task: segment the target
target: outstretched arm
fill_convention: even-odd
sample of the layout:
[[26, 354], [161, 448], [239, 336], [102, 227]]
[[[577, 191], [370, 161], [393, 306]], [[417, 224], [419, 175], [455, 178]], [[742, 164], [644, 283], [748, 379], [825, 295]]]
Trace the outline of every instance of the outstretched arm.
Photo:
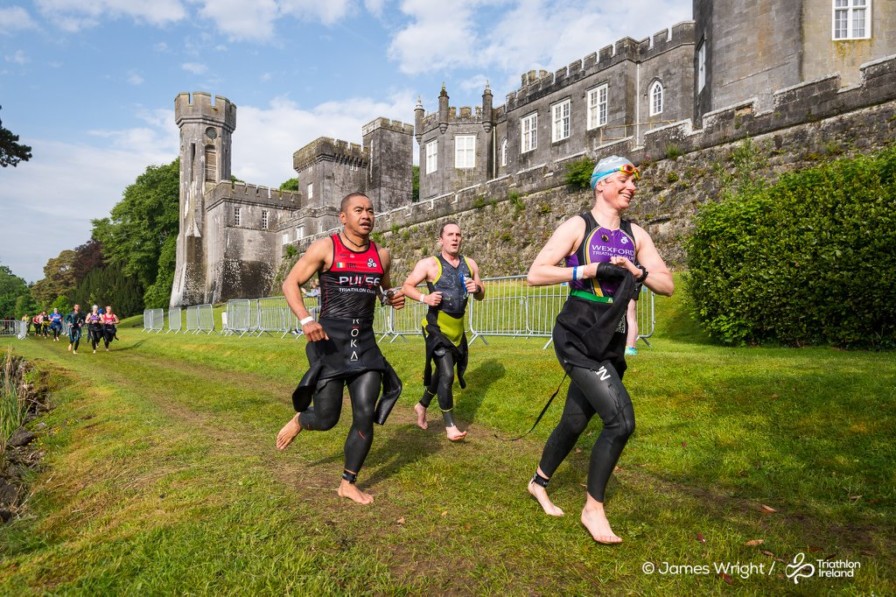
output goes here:
[[430, 306], [437, 306], [441, 301], [441, 292], [434, 292], [428, 294], [417, 289], [417, 286], [425, 281], [434, 278], [434, 258], [428, 257], [418, 261], [413, 270], [403, 284], [402, 289], [405, 296]]
[[[305, 284], [313, 275], [324, 268], [329, 257], [333, 250], [332, 239], [326, 238], [313, 242], [308, 249], [296, 263], [290, 271], [283, 282], [282, 289], [288, 305], [293, 312], [300, 321], [305, 320], [311, 316], [305, 305], [300, 290], [301, 285]], [[313, 342], [329, 338], [321, 325], [312, 320], [302, 325], [302, 331], [308, 340]]]
[[[549, 285], [572, 281], [575, 268], [558, 266], [557, 264], [576, 250], [583, 239], [585, 230], [585, 221], [580, 217], [573, 217], [559, 226], [537, 256], [530, 267], [527, 278], [529, 284], [535, 286]], [[583, 266], [580, 277], [595, 277], [597, 263], [593, 265]]]

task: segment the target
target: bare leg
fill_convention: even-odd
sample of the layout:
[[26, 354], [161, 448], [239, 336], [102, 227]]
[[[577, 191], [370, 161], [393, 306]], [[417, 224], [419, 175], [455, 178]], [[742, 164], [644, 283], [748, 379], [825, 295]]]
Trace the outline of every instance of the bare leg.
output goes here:
[[586, 502], [581, 515], [581, 521], [596, 542], [603, 544], [612, 545], [621, 543], [622, 539], [613, 532], [606, 517], [603, 503], [596, 500], [589, 494], [587, 494]]
[[[545, 513], [551, 516], [559, 517], [564, 515], [564, 512], [551, 501], [547, 494], [546, 488], [539, 485], [532, 479], [528, 485], [528, 491], [538, 502], [542, 507]], [[546, 477], [540, 467], [536, 470], [541, 477]]]
[[372, 503], [374, 499], [371, 495], [362, 491], [354, 484], [343, 478], [337, 491], [337, 494], [342, 497], [363, 505], [367, 505]]
[[288, 421], [283, 427], [278, 434], [276, 442], [277, 449], [281, 451], [291, 444], [294, 439], [302, 430], [301, 424], [299, 422], [299, 415], [298, 413]]
[[417, 426], [424, 430], [428, 429], [428, 423], [426, 419], [426, 413], [427, 409], [423, 405], [418, 402], [415, 406], [414, 409], [417, 416]]

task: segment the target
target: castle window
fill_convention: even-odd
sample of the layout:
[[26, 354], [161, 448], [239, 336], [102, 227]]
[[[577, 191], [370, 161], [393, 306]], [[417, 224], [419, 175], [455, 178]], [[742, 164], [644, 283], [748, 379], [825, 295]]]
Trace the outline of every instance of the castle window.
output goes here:
[[521, 119], [521, 154], [535, 150], [537, 146], [537, 113], [533, 113]]
[[214, 146], [209, 145], [205, 147], [205, 181], [210, 182], [217, 182], [217, 166], [216, 151]]
[[438, 141], [436, 140], [427, 143], [425, 147], [426, 154], [425, 157], [426, 173], [429, 174], [436, 172], [438, 167]]
[[234, 226], [238, 227], [241, 226], [241, 208], [239, 207], [234, 207], [233, 215], [234, 217]]
[[462, 169], [471, 169], [475, 167], [475, 145], [476, 137], [471, 135], [459, 135], [455, 137], [455, 168]]
[[698, 94], [705, 87], [706, 79], [706, 41], [700, 43], [700, 45], [697, 51], [697, 67], [698, 89]]
[[833, 0], [833, 39], [837, 40], [850, 39], [863, 39], [870, 38], [870, 28], [871, 0]]
[[296, 230], [296, 240], [299, 241], [303, 240], [305, 236], [304, 229], [304, 227], [305, 226], [301, 225], [296, 227], [295, 232]]
[[267, 230], [269, 226], [269, 214], [268, 210], [262, 210], [261, 215], [261, 227], [263, 230]]
[[288, 232], [282, 234], [282, 244], [285, 245], [289, 244], [290, 240], [289, 239], [289, 234]]
[[506, 138], [502, 141], [501, 150], [501, 157], [500, 164], [503, 168], [507, 166], [507, 156], [508, 142]]
[[313, 199], [314, 195], [314, 187], [313, 183], [309, 183], [307, 186], [307, 199]]
[[587, 91], [587, 129], [590, 130], [607, 124], [608, 116], [608, 85], [606, 84]]
[[662, 113], [664, 108], [664, 90], [663, 86], [659, 81], [655, 81], [650, 87], [649, 94], [650, 109], [649, 110], [650, 116], [658, 115]]
[[569, 99], [552, 106], [552, 142], [557, 142], [566, 139], [570, 136], [570, 109], [571, 103]]

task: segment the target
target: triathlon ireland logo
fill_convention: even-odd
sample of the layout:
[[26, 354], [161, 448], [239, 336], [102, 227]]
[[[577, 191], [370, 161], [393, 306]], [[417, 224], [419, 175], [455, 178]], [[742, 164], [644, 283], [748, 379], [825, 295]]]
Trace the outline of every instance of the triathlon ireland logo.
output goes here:
[[861, 562], [850, 560], [816, 559], [814, 564], [806, 561], [806, 555], [801, 552], [796, 554], [792, 563], [787, 565], [785, 571], [787, 578], [799, 585], [799, 578], [855, 578], [856, 570], [861, 568]]
[[815, 568], [812, 564], [805, 561], [806, 557], [804, 553], [801, 552], [796, 554], [792, 563], [787, 565], [785, 571], [787, 578], [793, 580], [795, 584], [799, 584], [799, 578], [811, 578], [815, 573]]

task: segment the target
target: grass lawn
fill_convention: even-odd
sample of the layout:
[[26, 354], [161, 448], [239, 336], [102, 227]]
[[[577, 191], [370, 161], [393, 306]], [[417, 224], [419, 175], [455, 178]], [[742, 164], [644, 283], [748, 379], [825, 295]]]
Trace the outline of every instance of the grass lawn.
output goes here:
[[[637, 428], [609, 485], [607, 510], [614, 529], [626, 542], [616, 548], [595, 545], [579, 522], [589, 453], [601, 425], [596, 418], [551, 482], [551, 495], [567, 516], [547, 518], [525, 489], [562, 405], [561, 394], [534, 433], [514, 443], [506, 440], [527, 430], [563, 375], [551, 349], [543, 352], [544, 339], [493, 338], [473, 344], [466, 391], [455, 386], [456, 418], [471, 433], [463, 444], [448, 443], [433, 407], [427, 432], [413, 425], [413, 406], [421, 393], [423, 342], [418, 337], [382, 345], [405, 384], [405, 393], [385, 426], [379, 428], [358, 484], [376, 498], [372, 506], [359, 506], [336, 497], [350, 406], [334, 431], [302, 434], [284, 454], [274, 450], [275, 434], [292, 413], [290, 394], [306, 364], [303, 339], [150, 334], [123, 325], [112, 352], [69, 354], [64, 342], [0, 340], [49, 374], [54, 406], [37, 431], [45, 467], [33, 476], [25, 516], [0, 528], [0, 594], [86, 593], [305, 594], [728, 594], [892, 594], [896, 592], [894, 471], [896, 424], [896, 360], [891, 353], [845, 352], [832, 349], [726, 348], [711, 343], [692, 325], [679, 298], [657, 300], [657, 333], [630, 362], [625, 381], [635, 404]], [[800, 553], [817, 571], [795, 583], [786, 576]]]

